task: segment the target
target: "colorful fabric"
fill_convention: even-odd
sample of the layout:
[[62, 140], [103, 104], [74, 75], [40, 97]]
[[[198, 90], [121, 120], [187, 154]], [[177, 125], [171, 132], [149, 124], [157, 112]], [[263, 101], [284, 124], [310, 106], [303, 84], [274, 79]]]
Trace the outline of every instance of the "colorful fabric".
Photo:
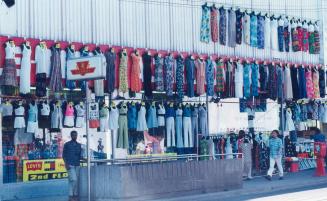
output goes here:
[[244, 64], [243, 74], [243, 78], [244, 92], [244, 96], [245, 98], [249, 98], [251, 95], [251, 64], [247, 63]]
[[195, 64], [194, 59], [190, 56], [185, 59], [186, 74], [187, 86], [187, 96], [190, 97], [194, 97], [194, 88], [195, 70]]
[[213, 96], [214, 94], [214, 66], [215, 68], [214, 63], [211, 59], [208, 59], [206, 63], [206, 77], [207, 91], [207, 95], [209, 96]]
[[314, 41], [315, 36], [314, 32], [314, 28], [313, 24], [310, 24], [308, 29], [309, 35], [309, 40], [308, 38], [309, 46], [309, 52], [310, 54], [314, 54], [315, 50], [315, 42], [314, 44], [315, 39]]
[[251, 72], [252, 70], [251, 74], [252, 88], [252, 94], [255, 98], [256, 97], [260, 94], [258, 94], [259, 88], [259, 65], [255, 63], [253, 63], [251, 67]]
[[235, 97], [235, 68], [235, 64], [232, 62], [227, 62], [226, 75], [226, 97]]
[[303, 30], [303, 42], [302, 51], [304, 52], [308, 52], [309, 48], [309, 36], [308, 27], [309, 26], [305, 25], [302, 30]]
[[163, 74], [164, 76], [163, 69], [163, 58], [162, 58], [158, 55], [157, 54], [154, 58], [155, 62], [155, 87], [156, 91], [162, 92], [163, 90], [164, 92], [164, 85]]
[[[326, 83], [325, 79], [326, 75], [325, 77], [325, 72], [324, 68], [319, 68], [319, 82], [320, 96], [321, 98], [325, 98], [325, 91]], [[327, 114], [327, 111], [326, 112]]]
[[226, 31], [227, 27], [225, 26], [227, 26], [226, 21], [227, 21], [226, 10], [222, 7], [220, 8], [219, 9], [219, 15], [220, 13], [219, 22], [219, 40], [221, 45], [226, 45]]
[[307, 98], [311, 99], [314, 98], [314, 89], [312, 77], [312, 72], [310, 68], [307, 68], [305, 73], [306, 83]]
[[200, 41], [205, 43], [209, 43], [210, 37], [210, 22], [209, 24], [210, 18], [210, 7], [203, 5], [202, 8], [202, 17], [201, 21], [200, 36]]
[[218, 61], [216, 67], [216, 91], [219, 93], [223, 93], [225, 90], [225, 65], [222, 61]]
[[250, 15], [247, 13], [245, 13], [244, 18], [244, 30], [243, 28], [244, 34], [244, 42], [249, 45], [250, 45], [250, 38], [251, 20]]
[[175, 62], [173, 57], [170, 55], [165, 58], [164, 65], [165, 79], [164, 77], [165, 83], [165, 88], [167, 95], [168, 96], [172, 96], [173, 94], [174, 76], [174, 62]]
[[214, 43], [218, 42], [218, 13], [217, 8], [213, 7], [211, 7], [211, 11], [210, 15], [211, 19], [210, 18], [211, 32], [211, 38]]
[[270, 138], [269, 140], [270, 156], [271, 158], [275, 158], [283, 156], [282, 155], [282, 141], [281, 139], [277, 137], [278, 138]]
[[234, 10], [230, 9], [229, 11], [228, 9], [228, 43], [229, 47], [235, 47], [236, 45], [236, 14]]
[[141, 69], [140, 62], [141, 58], [140, 56], [135, 54], [136, 53], [132, 53], [131, 55], [132, 61], [131, 72], [131, 76], [130, 80], [131, 82], [131, 86], [130, 88], [132, 92], [140, 92], [142, 88], [142, 84], [140, 78]]
[[298, 33], [299, 47], [300, 47], [299, 51], [303, 50], [303, 29], [301, 25], [298, 25], [297, 28]]
[[290, 38], [289, 23], [289, 22], [286, 18], [284, 21], [284, 29], [283, 33], [284, 39], [285, 51], [288, 52], [289, 52]]
[[198, 95], [203, 95], [205, 92], [205, 62], [199, 59], [198, 59], [195, 64], [196, 66], [196, 89]]
[[243, 26], [243, 22], [242, 22], [243, 20], [244, 12], [242, 12], [239, 10], [238, 10], [235, 12], [236, 16], [236, 43], [240, 45], [242, 44]]
[[313, 88], [314, 90], [314, 98], [320, 98], [320, 94], [319, 83], [319, 73], [317, 69], [314, 69], [312, 73]]
[[284, 50], [284, 22], [281, 18], [278, 22], [278, 48], [279, 52], [283, 52]]
[[296, 27], [296, 24], [292, 24], [291, 32], [292, 44], [292, 48], [293, 52], [297, 52], [300, 51], [299, 37], [298, 30]]
[[319, 54], [320, 52], [320, 36], [317, 24], [315, 27], [314, 36], [314, 54]]
[[255, 15], [251, 15], [250, 20], [250, 45], [253, 47], [257, 47], [257, 16]]
[[302, 65], [302, 67], [299, 67], [298, 70], [299, 87], [299, 97], [300, 99], [305, 98], [307, 98], [307, 94], [306, 81], [305, 69]]
[[257, 18], [257, 45], [258, 49], [264, 49], [265, 43], [265, 31], [264, 33], [265, 25], [265, 17], [261, 15], [258, 15]]
[[180, 55], [176, 60], [176, 88], [177, 94], [180, 100], [183, 99], [184, 95], [184, 60]]
[[113, 92], [115, 88], [116, 78], [116, 53], [111, 51], [109, 51], [105, 53], [106, 63], [107, 64], [106, 68], [106, 72], [107, 88], [108, 92], [111, 93]]
[[277, 96], [277, 80], [276, 69], [274, 65], [270, 64], [269, 66], [269, 70], [268, 87], [268, 97], [273, 100], [276, 100]]
[[120, 59], [119, 72], [119, 91], [125, 93], [128, 91], [128, 85], [127, 70], [128, 58], [127, 53], [121, 53]]

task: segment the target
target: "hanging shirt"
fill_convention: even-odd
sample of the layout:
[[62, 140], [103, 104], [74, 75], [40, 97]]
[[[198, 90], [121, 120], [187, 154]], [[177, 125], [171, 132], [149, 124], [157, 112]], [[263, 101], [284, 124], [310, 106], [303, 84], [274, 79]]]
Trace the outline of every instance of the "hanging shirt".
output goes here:
[[50, 61], [51, 53], [49, 49], [45, 47], [41, 47], [40, 45], [37, 45], [35, 51], [35, 56], [36, 70], [36, 74], [42, 73], [46, 73], [47, 77], [49, 77], [50, 73]]
[[219, 40], [221, 45], [226, 45], [226, 39], [227, 25], [226, 20], [227, 22], [226, 10], [222, 7], [220, 8], [219, 9], [219, 15], [220, 13], [219, 20]]
[[257, 37], [258, 39], [257, 32], [257, 16], [253, 14], [251, 14], [250, 21], [250, 45], [253, 47], [257, 47]]

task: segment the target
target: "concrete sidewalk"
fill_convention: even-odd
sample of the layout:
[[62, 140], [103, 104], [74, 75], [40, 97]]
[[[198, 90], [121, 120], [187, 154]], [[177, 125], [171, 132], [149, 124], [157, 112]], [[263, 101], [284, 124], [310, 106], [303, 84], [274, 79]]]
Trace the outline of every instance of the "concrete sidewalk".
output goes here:
[[[283, 191], [290, 191], [298, 189], [319, 186], [327, 186], [327, 177], [314, 177], [314, 170], [309, 170], [296, 173], [290, 173], [285, 176], [284, 180], [278, 180], [278, 176], [274, 177], [272, 181], [269, 181], [262, 177], [258, 177], [250, 181], [244, 181], [243, 188], [238, 190], [228, 191], [213, 193], [208, 193], [193, 195], [189, 195], [180, 197], [168, 198], [157, 199], [156, 201], [208, 201], [213, 200], [217, 201], [222, 200], [228, 200], [232, 198], [251, 195], [253, 196], [268, 193]], [[35, 199], [37, 198], [32, 199], [16, 200], [14, 201], [68, 201], [67, 197], [41, 197], [43, 198]], [[153, 200], [152, 198], [147, 200]]]

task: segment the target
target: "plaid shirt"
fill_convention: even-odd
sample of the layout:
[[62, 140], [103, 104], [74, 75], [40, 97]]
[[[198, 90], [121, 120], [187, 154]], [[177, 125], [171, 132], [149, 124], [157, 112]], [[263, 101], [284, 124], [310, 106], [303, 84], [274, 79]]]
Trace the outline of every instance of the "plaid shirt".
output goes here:
[[281, 139], [277, 137], [278, 138], [270, 138], [269, 142], [270, 152], [270, 157], [273, 158], [277, 158], [282, 156], [282, 141]]

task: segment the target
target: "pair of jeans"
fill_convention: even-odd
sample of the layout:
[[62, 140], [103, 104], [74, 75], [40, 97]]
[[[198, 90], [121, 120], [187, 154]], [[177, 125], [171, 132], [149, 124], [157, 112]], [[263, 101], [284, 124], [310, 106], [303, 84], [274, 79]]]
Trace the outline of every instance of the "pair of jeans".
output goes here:
[[78, 178], [79, 170], [79, 166], [75, 166], [69, 165], [68, 173], [69, 189], [69, 196], [78, 196]]
[[167, 147], [174, 147], [176, 146], [175, 139], [175, 122], [174, 117], [168, 117], [166, 120], [166, 129], [167, 143]]
[[182, 148], [184, 147], [182, 134], [183, 130], [183, 122], [182, 118], [184, 117], [182, 117], [183, 111], [181, 109], [177, 109], [176, 112], [176, 125], [175, 123], [176, 129], [176, 136], [177, 140], [176, 145], [177, 148]]
[[125, 114], [120, 114], [118, 121], [119, 126], [118, 133], [118, 138], [117, 147], [119, 148], [123, 148], [125, 149], [129, 147], [128, 138], [128, 130], [127, 115]]
[[277, 164], [278, 170], [279, 172], [279, 176], [282, 177], [283, 177], [283, 172], [282, 161], [282, 157], [280, 156], [281, 157], [274, 158], [270, 157], [270, 165], [267, 175], [271, 177], [273, 173], [275, 164]]
[[183, 117], [183, 129], [184, 133], [183, 131], [184, 143], [184, 147], [192, 147], [194, 146], [193, 142], [192, 127], [191, 117]]

